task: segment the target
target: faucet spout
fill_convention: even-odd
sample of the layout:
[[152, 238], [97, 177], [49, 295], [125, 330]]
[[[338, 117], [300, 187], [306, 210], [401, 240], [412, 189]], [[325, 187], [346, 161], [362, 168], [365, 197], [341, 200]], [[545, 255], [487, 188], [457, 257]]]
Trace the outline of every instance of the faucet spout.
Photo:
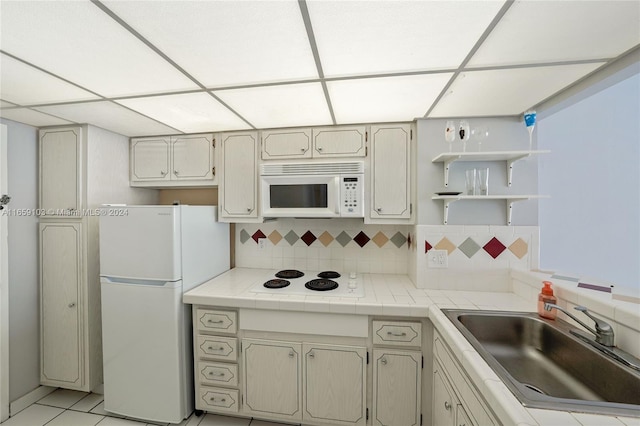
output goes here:
[[568, 311], [558, 305], [551, 303], [545, 303], [544, 307], [546, 311], [550, 311], [554, 308], [563, 312], [583, 327], [593, 334], [594, 334], [596, 342], [605, 346], [610, 347], [614, 347], [614, 333], [611, 325], [600, 319], [595, 317], [587, 311], [589, 310], [583, 306], [577, 306], [575, 309], [582, 312], [595, 322], [595, 330], [583, 322]]

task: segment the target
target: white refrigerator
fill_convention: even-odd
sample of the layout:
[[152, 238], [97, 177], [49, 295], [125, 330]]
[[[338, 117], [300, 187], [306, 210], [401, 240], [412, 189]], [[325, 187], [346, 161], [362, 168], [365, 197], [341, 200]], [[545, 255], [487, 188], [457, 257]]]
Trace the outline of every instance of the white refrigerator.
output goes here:
[[230, 261], [229, 226], [217, 221], [217, 206], [201, 206], [173, 205], [169, 206], [130, 206], [106, 207], [102, 209], [99, 223], [103, 361], [104, 373], [104, 409], [115, 414], [156, 422], [179, 423], [193, 411], [193, 358], [190, 305], [182, 304], [182, 295], [186, 291], [229, 269]]

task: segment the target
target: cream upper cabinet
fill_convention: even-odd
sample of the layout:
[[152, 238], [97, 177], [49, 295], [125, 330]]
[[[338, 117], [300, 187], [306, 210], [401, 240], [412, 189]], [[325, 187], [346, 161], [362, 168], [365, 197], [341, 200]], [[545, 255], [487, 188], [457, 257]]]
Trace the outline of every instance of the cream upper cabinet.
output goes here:
[[365, 425], [367, 420], [366, 401], [366, 363], [367, 352], [365, 347], [341, 346], [305, 343], [303, 347], [304, 360], [303, 385], [303, 423], [326, 423], [340, 425]]
[[244, 371], [244, 410], [253, 416], [259, 417], [264, 416], [298, 422], [302, 421], [302, 402], [301, 359], [302, 347], [301, 343], [284, 342], [250, 339], [243, 339], [242, 344]]
[[261, 132], [261, 159], [268, 160], [316, 158], [355, 157], [362, 157], [366, 155], [367, 132], [365, 126], [334, 126], [332, 127], [267, 130]]
[[39, 224], [40, 266], [41, 340], [41, 384], [82, 390], [84, 386], [84, 363], [82, 329], [83, 315], [86, 308], [82, 295], [83, 280], [80, 259], [82, 240], [82, 226], [80, 222], [72, 221], [52, 221]]
[[299, 158], [311, 158], [312, 154], [312, 138], [311, 129], [300, 128], [302, 129], [291, 129], [269, 130], [263, 131], [261, 135], [261, 158], [264, 160], [273, 160]]
[[410, 124], [398, 124], [396, 125], [371, 126], [371, 145], [369, 207], [365, 215], [365, 222], [407, 223], [413, 217], [412, 212], [411, 158], [412, 146], [412, 130]]
[[337, 127], [318, 128], [313, 129], [313, 157], [364, 157], [366, 154], [366, 146], [368, 134], [365, 126], [341, 126]]
[[414, 426], [420, 426], [422, 358], [421, 351], [405, 351], [385, 349], [374, 349], [373, 354], [373, 425]]
[[211, 134], [200, 134], [196, 135], [169, 136], [140, 138], [132, 138], [130, 142], [130, 186], [151, 187], [174, 187], [213, 186], [217, 184], [216, 177], [215, 154], [215, 140]]
[[40, 199], [39, 206], [41, 210], [45, 211], [47, 216], [63, 215], [62, 211], [78, 211], [84, 208], [82, 193], [82, 174], [83, 136], [81, 127], [61, 127], [41, 130], [39, 134], [40, 188], [39, 195]]
[[220, 139], [221, 155], [219, 180], [220, 184], [218, 195], [219, 199], [219, 219], [224, 222], [253, 222], [258, 221], [258, 201], [257, 180], [258, 166], [257, 162], [258, 134], [254, 131], [248, 132], [226, 133], [221, 135]]

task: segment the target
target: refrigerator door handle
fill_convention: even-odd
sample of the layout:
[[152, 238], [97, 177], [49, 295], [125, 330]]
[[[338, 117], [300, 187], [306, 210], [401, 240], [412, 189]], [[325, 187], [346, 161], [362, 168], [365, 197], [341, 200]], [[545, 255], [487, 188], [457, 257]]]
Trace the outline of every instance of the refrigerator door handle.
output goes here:
[[180, 281], [149, 280], [141, 279], [132, 279], [117, 277], [113, 277], [101, 276], [101, 282], [106, 283], [120, 284], [135, 285], [147, 286], [160, 287], [174, 287], [180, 284]]

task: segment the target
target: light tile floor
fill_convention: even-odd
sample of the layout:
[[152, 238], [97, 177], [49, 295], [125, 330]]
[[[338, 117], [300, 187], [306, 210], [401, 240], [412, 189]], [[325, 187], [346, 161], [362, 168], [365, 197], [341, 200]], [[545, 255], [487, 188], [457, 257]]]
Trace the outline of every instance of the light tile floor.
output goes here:
[[[103, 395], [62, 389], [58, 389], [30, 406], [3, 422], [1, 426], [123, 426], [158, 426], [158, 423], [148, 423], [111, 414], [104, 411]], [[198, 417], [193, 414], [179, 425], [181, 426], [288, 426], [283, 424], [263, 421], [259, 420], [207, 414]], [[161, 423], [160, 425], [166, 426], [171, 424]]]

